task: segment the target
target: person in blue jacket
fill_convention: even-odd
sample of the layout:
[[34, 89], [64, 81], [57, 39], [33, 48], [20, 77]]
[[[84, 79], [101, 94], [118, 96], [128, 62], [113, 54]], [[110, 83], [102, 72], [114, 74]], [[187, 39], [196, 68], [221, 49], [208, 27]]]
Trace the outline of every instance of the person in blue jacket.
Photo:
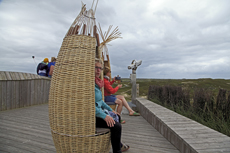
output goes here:
[[54, 57], [52, 57], [51, 60], [52, 61], [48, 63], [48, 77], [51, 78], [52, 76], [52, 75], [56, 61], [56, 58]]
[[97, 59], [95, 59], [95, 99], [96, 119], [96, 127], [105, 128], [109, 128], [111, 132], [111, 141], [113, 152], [114, 153], [120, 153], [125, 151], [129, 149], [130, 147], [127, 145], [123, 143], [121, 143], [121, 132], [122, 128], [120, 122], [120, 114], [119, 114], [111, 109], [102, 99], [102, 93], [100, 89], [103, 87], [104, 83], [99, 77], [100, 77], [101, 72], [103, 69], [101, 60]]
[[37, 73], [38, 75], [47, 77], [48, 75], [48, 67], [49, 59], [47, 58], [45, 58], [42, 62], [38, 64], [37, 69]]

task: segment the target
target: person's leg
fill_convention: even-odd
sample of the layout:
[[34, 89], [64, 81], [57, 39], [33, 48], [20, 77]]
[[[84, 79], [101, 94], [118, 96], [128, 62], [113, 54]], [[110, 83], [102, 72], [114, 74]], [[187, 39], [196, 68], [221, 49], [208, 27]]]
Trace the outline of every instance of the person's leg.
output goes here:
[[116, 122], [115, 121], [114, 127], [108, 127], [106, 122], [101, 118], [96, 117], [96, 127], [106, 128], [110, 128], [111, 134], [111, 141], [112, 145], [113, 153], [121, 153], [121, 132], [122, 128], [120, 123]]
[[[117, 104], [116, 100], [117, 100], [116, 96], [115, 95], [111, 95], [109, 96], [105, 96], [104, 100], [107, 104], [107, 102], [111, 103], [111, 102], [115, 104]], [[122, 102], [118, 102], [118, 103], [122, 104]], [[118, 106], [120, 110], [119, 104], [118, 105]], [[121, 108], [122, 110], [122, 107]], [[117, 110], [117, 112], [118, 112], [118, 111]]]
[[122, 110], [123, 105], [121, 100], [117, 98], [116, 97], [115, 103], [119, 105], [117, 107], [117, 111], [120, 115]]
[[117, 99], [121, 100], [123, 105], [129, 112], [129, 114], [133, 114], [134, 112], [130, 107], [127, 102], [125, 98], [124, 97], [124, 96], [119, 95], [115, 96], [117, 97]]
[[118, 99], [116, 95], [112, 95], [108, 96], [105, 96], [105, 100], [104, 98], [105, 102], [113, 102], [119, 105], [117, 107], [117, 111], [120, 115], [121, 114], [122, 108], [123, 107], [122, 102], [120, 99]]

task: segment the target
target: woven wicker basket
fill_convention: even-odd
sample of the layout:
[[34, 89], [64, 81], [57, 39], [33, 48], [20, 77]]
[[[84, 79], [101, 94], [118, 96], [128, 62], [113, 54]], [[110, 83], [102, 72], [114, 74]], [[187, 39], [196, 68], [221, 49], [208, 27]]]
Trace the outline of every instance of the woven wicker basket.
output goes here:
[[110, 146], [110, 131], [100, 133], [96, 133], [95, 120], [95, 75], [95, 61], [96, 41], [95, 37], [80, 35], [71, 35], [65, 37], [59, 52], [52, 77], [49, 98], [49, 117], [51, 130], [54, 142], [57, 152], [81, 152], [85, 153], [92, 152], [109, 152]]

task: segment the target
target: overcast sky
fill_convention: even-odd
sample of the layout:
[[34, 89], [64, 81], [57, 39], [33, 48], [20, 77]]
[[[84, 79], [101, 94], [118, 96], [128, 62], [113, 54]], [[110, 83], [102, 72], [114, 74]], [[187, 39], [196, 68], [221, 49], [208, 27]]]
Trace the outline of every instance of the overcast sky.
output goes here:
[[[96, 12], [96, 22], [99, 22], [103, 31], [107, 31], [109, 25], [118, 26], [123, 38], [112, 41], [108, 47], [112, 70], [112, 76], [119, 75], [123, 78], [128, 78], [131, 72], [127, 67], [134, 60], [142, 60], [142, 64], [137, 70], [137, 78], [163, 78], [178, 79], [185, 78], [189, 79], [206, 78], [219, 78], [230, 79], [230, 0], [99, 0]], [[57, 56], [65, 35], [72, 23], [79, 13], [81, 8], [81, 0], [0, 0], [0, 71], [9, 71], [35, 73], [37, 64], [47, 57], [49, 59], [53, 56]], [[86, 5], [87, 10], [91, 8], [93, 0], [82, 0]], [[35, 56], [34, 61], [31, 56]]]

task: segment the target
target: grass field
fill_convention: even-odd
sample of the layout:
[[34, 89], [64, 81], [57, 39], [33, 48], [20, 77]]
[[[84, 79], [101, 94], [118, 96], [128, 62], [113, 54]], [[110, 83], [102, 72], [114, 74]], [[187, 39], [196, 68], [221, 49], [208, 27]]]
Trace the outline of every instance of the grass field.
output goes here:
[[[219, 91], [220, 88], [230, 91], [230, 80], [222, 79], [217, 79], [203, 78], [201, 79], [137, 79], [137, 84], [139, 84], [139, 96], [142, 97], [147, 98], [148, 93], [148, 89], [150, 85], [162, 86], [167, 85], [176, 86], [180, 86], [184, 89], [186, 89], [190, 90], [190, 94], [192, 95], [195, 89], [196, 90], [198, 88], [203, 88], [208, 89], [213, 91], [215, 95], [217, 95]], [[131, 100], [131, 88], [132, 86], [130, 82], [130, 79], [126, 78], [123, 78], [121, 84], [123, 85], [122, 88], [120, 88], [116, 94], [120, 94], [125, 96], [128, 102], [129, 101]], [[117, 84], [113, 84], [113, 87], [117, 86]]]
[[[194, 91], [198, 90], [199, 88], [208, 89], [205, 91], [212, 91], [214, 97], [214, 101], [216, 101], [215, 97], [216, 98], [219, 92], [219, 89], [224, 89], [230, 92], [230, 80], [222, 79], [217, 79], [204, 78], [200, 79], [137, 79], [137, 84], [139, 84], [139, 96], [147, 99], [148, 91], [150, 85], [161, 86], [179, 86], [183, 88], [181, 89], [185, 89], [190, 91], [190, 97], [194, 97]], [[199, 115], [194, 114], [194, 112], [185, 111], [183, 110], [177, 109], [176, 112], [180, 114], [190, 118], [200, 123], [220, 132], [229, 136], [230, 136], [230, 129], [229, 125], [230, 125], [229, 121], [225, 122], [216, 118], [218, 117], [214, 115], [206, 121]], [[122, 88], [120, 88], [116, 94], [118, 95], [118, 94], [122, 95], [126, 97], [127, 101], [131, 101], [131, 90], [132, 86], [130, 82], [130, 79], [122, 79]], [[162, 103], [157, 100], [159, 99], [155, 99], [154, 102], [160, 104]], [[117, 84], [113, 84], [113, 87], [117, 86]], [[172, 109], [173, 108], [167, 107], [168, 109]], [[193, 101], [192, 103], [190, 99], [190, 102], [192, 105]]]

